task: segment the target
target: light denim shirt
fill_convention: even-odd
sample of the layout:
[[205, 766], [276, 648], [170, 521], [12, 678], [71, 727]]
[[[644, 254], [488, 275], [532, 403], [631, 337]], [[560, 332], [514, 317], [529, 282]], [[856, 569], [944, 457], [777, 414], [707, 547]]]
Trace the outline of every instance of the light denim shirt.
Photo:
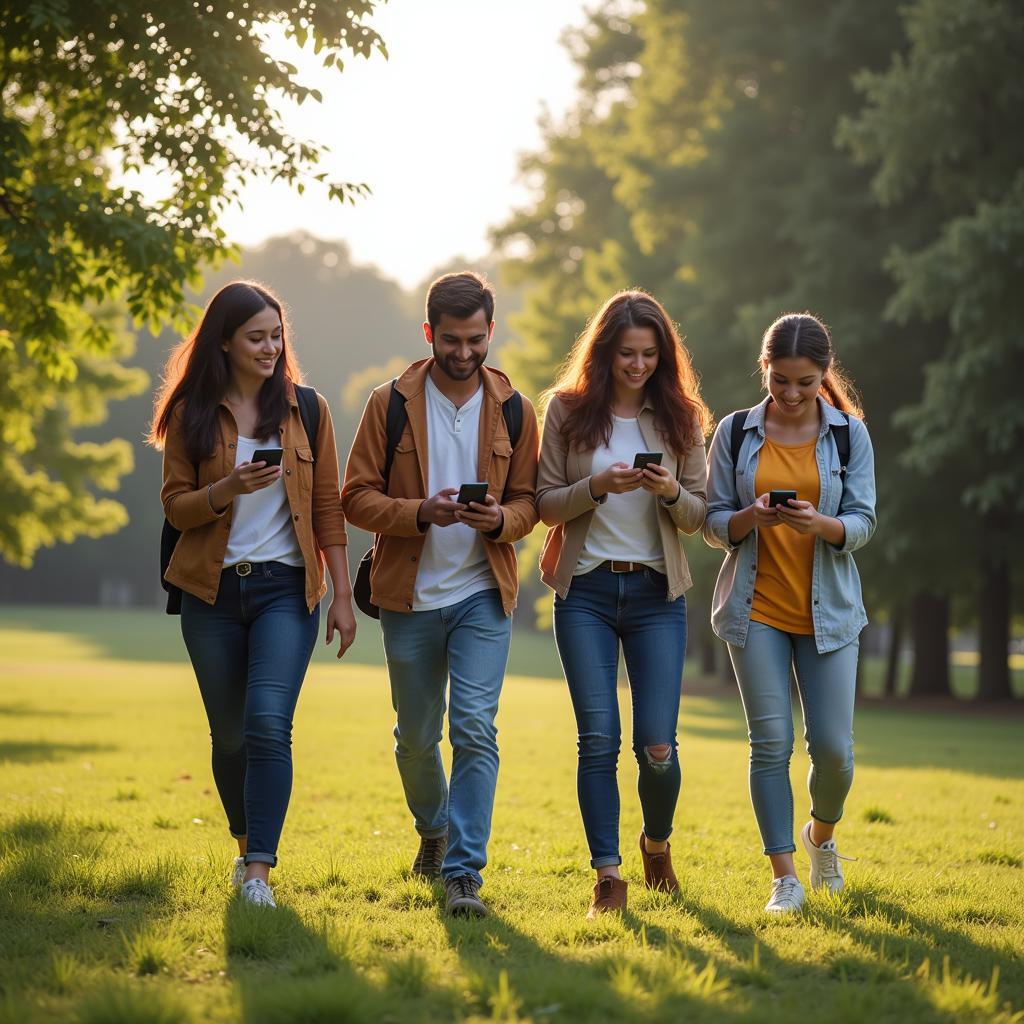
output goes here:
[[[860, 578], [851, 553], [868, 542], [876, 526], [873, 448], [864, 422], [850, 416], [850, 455], [844, 482], [840, 476], [839, 455], [829, 427], [846, 423], [843, 414], [819, 397], [821, 426], [815, 451], [821, 485], [818, 509], [822, 514], [839, 519], [845, 527], [845, 540], [841, 549], [816, 536], [811, 585], [811, 610], [818, 653], [837, 650], [854, 640], [868, 622], [863, 603]], [[745, 647], [757, 572], [757, 529], [752, 530], [739, 544], [733, 544], [728, 537], [728, 523], [734, 513], [752, 504], [756, 498], [755, 478], [760, 450], [765, 442], [765, 415], [769, 397], [747, 413], [744, 437], [734, 469], [731, 454], [731, 426], [734, 413], [724, 418], [715, 432], [708, 459], [708, 510], [702, 534], [708, 544], [728, 552], [716, 581], [712, 613], [712, 627], [716, 635], [733, 646]]]

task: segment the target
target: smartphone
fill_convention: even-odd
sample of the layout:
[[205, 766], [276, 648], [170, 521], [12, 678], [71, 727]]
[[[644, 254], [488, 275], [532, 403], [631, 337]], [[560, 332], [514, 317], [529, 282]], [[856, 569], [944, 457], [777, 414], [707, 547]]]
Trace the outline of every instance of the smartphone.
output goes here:
[[663, 453], [659, 452], [640, 452], [635, 455], [633, 466], [634, 469], [642, 469], [649, 465], [653, 465], [660, 466], [662, 461]]
[[456, 501], [461, 504], [467, 505], [471, 502], [476, 502], [482, 504], [486, 503], [486, 499], [488, 491], [488, 484], [485, 482], [474, 482], [470, 483], [463, 483], [460, 488]]
[[283, 449], [279, 448], [274, 449], [257, 449], [253, 454], [251, 460], [253, 462], [263, 461], [267, 465], [263, 468], [268, 468], [272, 466], [280, 466], [283, 455]]
[[772, 490], [769, 492], [768, 507], [775, 507], [781, 505], [788, 508], [787, 500], [797, 498], [797, 492], [794, 490]]

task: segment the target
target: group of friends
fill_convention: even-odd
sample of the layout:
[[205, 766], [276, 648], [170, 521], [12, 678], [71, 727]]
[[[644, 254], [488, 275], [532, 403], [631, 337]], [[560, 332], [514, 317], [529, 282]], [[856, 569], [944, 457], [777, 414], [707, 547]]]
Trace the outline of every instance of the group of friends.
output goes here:
[[[853, 779], [853, 715], [859, 634], [867, 622], [853, 552], [870, 540], [875, 526], [873, 452], [855, 392], [837, 365], [829, 330], [811, 314], [783, 314], [764, 332], [758, 361], [766, 394], [758, 404], [723, 417], [706, 449], [713, 422], [686, 347], [662, 304], [641, 289], [618, 292], [588, 321], [543, 400], [543, 432], [531, 402], [486, 360], [494, 328], [494, 289], [475, 272], [440, 276], [428, 289], [423, 335], [431, 353], [370, 393], [341, 481], [330, 410], [322, 395], [303, 385], [281, 302], [262, 284], [235, 281], [214, 294], [194, 332], [173, 350], [156, 403], [149, 441], [163, 450], [162, 508], [177, 538], [164, 573], [165, 587], [180, 594], [181, 630], [208, 717], [215, 783], [239, 852], [231, 876], [244, 901], [274, 907], [270, 881], [292, 786], [291, 732], [294, 709], [320, 628], [325, 566], [333, 585], [324, 635], [342, 657], [357, 633], [345, 523], [376, 534], [356, 581], [358, 603], [379, 620], [396, 716], [394, 756], [419, 843], [411, 872], [443, 883], [448, 913], [483, 916], [481, 893], [499, 764], [495, 724], [519, 587], [515, 543], [545, 523], [541, 578], [554, 592], [553, 632], [578, 726], [578, 801], [596, 880], [587, 917], [626, 908], [627, 882], [620, 874], [618, 762], [621, 734], [616, 682], [620, 648], [627, 669], [643, 829], [637, 839], [646, 887], [677, 893], [670, 841], [680, 788], [677, 729], [687, 630], [685, 595], [692, 582], [681, 537], [697, 533], [725, 555], [714, 592], [712, 627], [728, 648], [750, 731], [750, 797], [772, 876], [767, 912], [798, 912], [806, 897], [794, 863], [794, 807], [788, 770], [794, 742], [790, 678], [795, 675], [810, 763], [810, 815], [798, 838], [810, 861], [810, 886], [841, 890], [844, 874], [833, 834]], [[453, 755], [447, 779], [440, 748], [446, 710]]]

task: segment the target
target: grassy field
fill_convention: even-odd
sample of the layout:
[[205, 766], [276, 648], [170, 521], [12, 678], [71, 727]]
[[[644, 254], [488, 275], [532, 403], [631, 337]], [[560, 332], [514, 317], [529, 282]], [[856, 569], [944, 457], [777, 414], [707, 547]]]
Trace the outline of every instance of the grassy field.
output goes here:
[[[211, 779], [203, 714], [174, 621], [148, 614], [51, 611], [0, 612], [0, 1019], [88, 1024], [175, 1022], [638, 1021], [1024, 1021], [1024, 720], [867, 707], [857, 717], [857, 777], [840, 834], [842, 850], [860, 859], [847, 867], [848, 888], [838, 898], [812, 896], [800, 917], [777, 921], [763, 915], [767, 876], [746, 794], [744, 726], [735, 695], [684, 697], [680, 723], [683, 791], [672, 850], [684, 892], [676, 899], [643, 891], [635, 842], [640, 825], [631, 752], [622, 757], [624, 871], [631, 884], [628, 914], [591, 923], [583, 919], [592, 882], [575, 798], [573, 726], [565, 686], [541, 677], [555, 672], [549, 639], [518, 642], [499, 720], [502, 766], [484, 894], [494, 912], [488, 920], [451, 922], [441, 912], [441, 893], [407, 871], [415, 845], [391, 753], [391, 712], [385, 672], [378, 665], [318, 658], [306, 682], [295, 726], [296, 785], [274, 880], [279, 912], [247, 911], [233, 903], [227, 880], [232, 853]], [[380, 662], [374, 628], [363, 620], [357, 659]], [[806, 758], [794, 756], [793, 781], [803, 811]]]

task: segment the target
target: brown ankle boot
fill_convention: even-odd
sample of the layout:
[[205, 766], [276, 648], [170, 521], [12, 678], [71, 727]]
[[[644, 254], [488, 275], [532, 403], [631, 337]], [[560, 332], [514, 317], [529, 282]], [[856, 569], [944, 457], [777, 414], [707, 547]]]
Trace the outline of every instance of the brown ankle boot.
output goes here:
[[645, 837], [641, 831], [639, 842], [645, 880], [645, 884], [651, 889], [674, 893], [679, 892], [679, 884], [672, 868], [670, 848], [667, 844], [665, 851], [660, 853], [650, 853], [646, 850], [644, 841]]
[[587, 914], [587, 919], [593, 919], [602, 913], [620, 911], [626, 908], [628, 886], [627, 881], [609, 876], [603, 876], [594, 887], [593, 901]]

